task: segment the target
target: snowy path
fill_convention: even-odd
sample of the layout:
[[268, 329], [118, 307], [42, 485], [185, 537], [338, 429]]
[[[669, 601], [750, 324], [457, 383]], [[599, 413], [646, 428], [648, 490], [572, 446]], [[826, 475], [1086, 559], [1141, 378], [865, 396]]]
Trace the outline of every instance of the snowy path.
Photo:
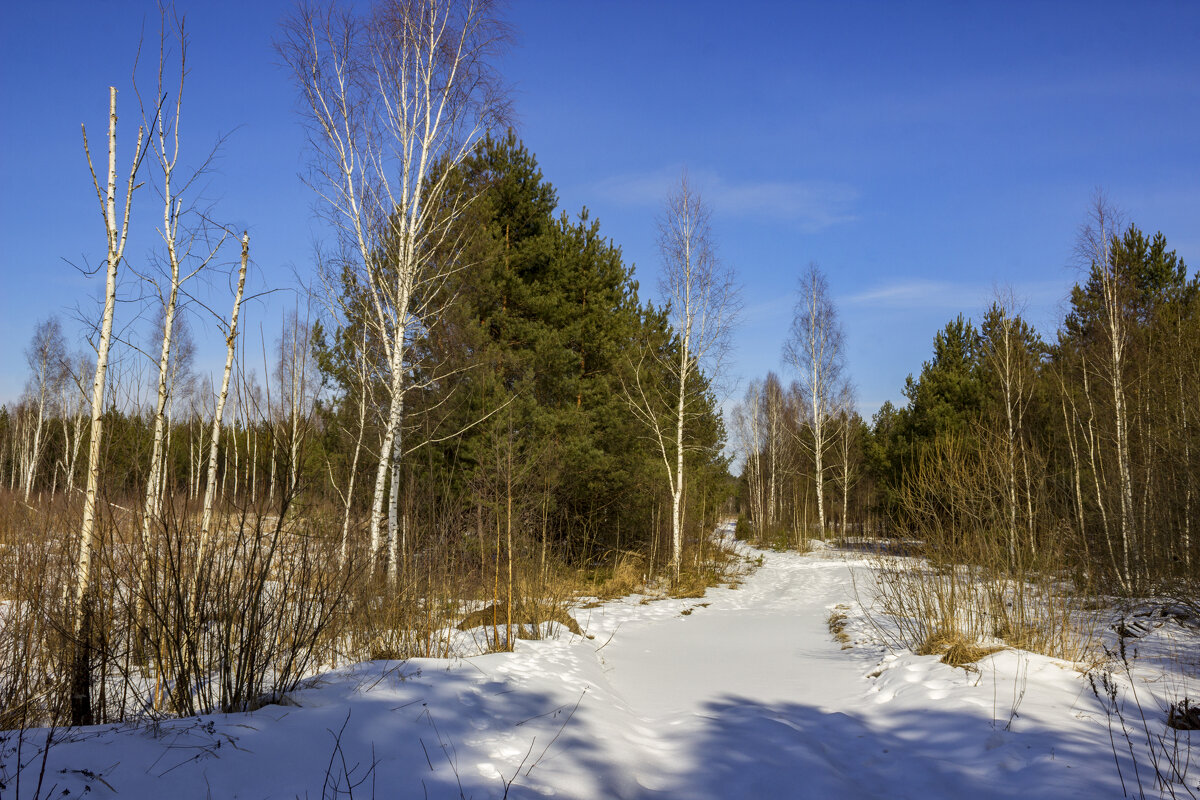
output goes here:
[[[316, 687], [295, 693], [289, 706], [269, 706], [252, 713], [165, 722], [153, 729], [93, 729], [52, 748], [47, 775], [60, 796], [119, 797], [224, 798], [358, 797], [500, 798], [506, 797], [627, 798], [1120, 798], [1105, 720], [1080, 675], [1049, 659], [1006, 651], [984, 660], [977, 675], [943, 665], [935, 657], [895, 656], [868, 642], [843, 651], [826, 627], [830, 608], [854, 601], [850, 569], [870, 572], [866, 563], [770, 552], [738, 589], [713, 589], [704, 599], [640, 602], [636, 596], [575, 613], [595, 639], [566, 635], [557, 640], [519, 643], [516, 652], [452, 661], [374, 662], [329, 673]], [[30, 796], [37, 763], [24, 770], [21, 796]], [[9, 751], [2, 776], [13, 792], [14, 769]], [[1015, 701], [1019, 713], [1005, 730]]]
[[[627, 702], [639, 725], [627, 735], [641, 753], [652, 753], [633, 772], [646, 797], [887, 797], [1103, 797], [1114, 790], [1111, 757], [1107, 750], [1086, 757], [1105, 774], [1089, 776], [1042, 754], [1053, 749], [1057, 736], [1020, 736], [1004, 732], [1009, 706], [991, 690], [981, 696], [974, 677], [929, 658], [909, 657], [897, 675], [870, 679], [885, 652], [877, 647], [841, 649], [825, 624], [833, 605], [854, 601], [846, 563], [787, 554], [768, 554], [765, 563], [738, 591], [714, 590], [689, 616], [625, 622], [601, 655], [612, 691]], [[1076, 677], [1063, 672], [1069, 694], [1089, 706]], [[1071, 748], [1067, 737], [1061, 737], [1059, 752]], [[1001, 717], [993, 728], [993, 711]]]

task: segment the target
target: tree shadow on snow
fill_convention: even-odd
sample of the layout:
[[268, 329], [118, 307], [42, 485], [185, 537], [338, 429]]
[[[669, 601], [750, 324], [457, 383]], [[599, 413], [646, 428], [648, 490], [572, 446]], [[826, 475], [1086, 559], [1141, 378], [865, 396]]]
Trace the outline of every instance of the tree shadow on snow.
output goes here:
[[700, 713], [706, 722], [692, 745], [680, 756], [687, 760], [680, 778], [660, 795], [701, 800], [709, 798], [922, 798], [967, 798], [1102, 798], [1123, 796], [1110, 750], [1098, 742], [1016, 720], [1013, 731], [1004, 731], [1006, 717], [995, 722], [978, 714], [955, 710], [889, 711], [883, 721], [871, 724], [859, 717], [796, 704], [765, 704], [730, 696], [706, 705]]

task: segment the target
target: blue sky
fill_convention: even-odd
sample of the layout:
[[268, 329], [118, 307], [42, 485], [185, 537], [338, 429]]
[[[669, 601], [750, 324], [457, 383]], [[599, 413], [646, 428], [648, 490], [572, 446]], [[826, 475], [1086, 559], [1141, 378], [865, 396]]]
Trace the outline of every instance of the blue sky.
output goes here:
[[[636, 268], [644, 293], [653, 296], [657, 263], [653, 220], [668, 188], [685, 165], [713, 208], [718, 252], [739, 274], [746, 311], [730, 367], [741, 382], [779, 369], [799, 270], [815, 260], [827, 273], [846, 333], [848, 363], [864, 414], [888, 399], [899, 403], [904, 378], [928, 357], [933, 334], [959, 311], [977, 317], [995, 288], [1012, 287], [1036, 325], [1051, 336], [1075, 273], [1073, 242], [1093, 191], [1100, 186], [1142, 228], [1161, 231], [1193, 270], [1200, 266], [1200, 3], [962, 3], [558, 2], [532, 0], [509, 7], [518, 42], [499, 65], [512, 85], [518, 129], [571, 213], [586, 205]], [[150, 2], [6, 2], [0, 14], [0, 82], [6, 123], [0, 127], [0, 286], [0, 402], [18, 396], [25, 377], [23, 351], [37, 319], [93, 309], [101, 280], [84, 277], [69, 264], [100, 263], [104, 236], [80, 146], [81, 121], [99, 142], [106, 123], [107, 85], [119, 86], [124, 163], [130, 152], [138, 114], [128, 78], [144, 20], [149, 41], [156, 35], [157, 13]], [[314, 197], [297, 177], [305, 159], [292, 88], [269, 46], [290, 3], [181, 2], [192, 35], [186, 144], [199, 157], [222, 134], [230, 134], [203, 195], [220, 219], [251, 232], [255, 289], [290, 287], [309, 270], [314, 247], [326, 234], [313, 219]], [[145, 189], [136, 202], [129, 258], [146, 260], [160, 209]], [[249, 330], [269, 341], [293, 295], [278, 291], [252, 304]], [[218, 361], [211, 322], [195, 317], [204, 364]]]

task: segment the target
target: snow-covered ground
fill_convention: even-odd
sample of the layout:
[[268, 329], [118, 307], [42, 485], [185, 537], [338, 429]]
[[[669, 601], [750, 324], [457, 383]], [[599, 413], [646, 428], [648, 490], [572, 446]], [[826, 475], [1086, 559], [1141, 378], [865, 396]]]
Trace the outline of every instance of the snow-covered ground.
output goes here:
[[[869, 580], [869, 562], [826, 551], [808, 555], [770, 552], [738, 588], [711, 589], [702, 600], [627, 598], [574, 612], [591, 640], [561, 631], [558, 639], [517, 643], [515, 651], [447, 661], [372, 662], [327, 673], [311, 687], [255, 712], [75, 731], [51, 747], [44, 772], [42, 797], [148, 798], [501, 798], [1112, 798], [1139, 795], [1128, 747], [1115, 720], [1122, 775], [1118, 774], [1109, 720], [1084, 677], [1066, 663], [1009, 650], [984, 658], [973, 672], [947, 666], [936, 657], [887, 652], [860, 613], [850, 575]], [[28, 733], [23, 747], [20, 797], [34, 796], [45, 731]], [[14, 734], [4, 744], [1, 797], [15, 796], [17, 775]], [[850, 647], [834, 639], [827, 625], [830, 611], [842, 605]], [[1200, 752], [1183, 757], [1191, 793], [1200, 794]], [[1160, 794], [1144, 762], [1139, 773], [1147, 797]]]

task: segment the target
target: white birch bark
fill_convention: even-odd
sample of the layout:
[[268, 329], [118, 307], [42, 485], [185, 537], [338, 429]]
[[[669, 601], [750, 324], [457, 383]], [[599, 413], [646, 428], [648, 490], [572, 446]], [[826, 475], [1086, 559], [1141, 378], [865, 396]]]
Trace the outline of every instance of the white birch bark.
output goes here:
[[824, 457], [833, 437], [835, 426], [831, 420], [832, 408], [843, 366], [843, 336], [825, 278], [815, 263], [811, 263], [801, 278], [799, 294], [789, 338], [784, 347], [784, 356], [798, 375], [802, 398], [807, 406], [809, 417], [806, 421], [812, 442], [797, 438], [798, 442], [809, 449], [814, 459], [814, 482], [817, 500], [818, 522], [822, 531], [826, 528], [824, 495], [825, 475]]
[[783, 391], [774, 373], [769, 373], [765, 387], [766, 443], [769, 453], [769, 481], [766, 518], [769, 527], [779, 521], [780, 487], [779, 471], [781, 467], [779, 448], [780, 450], [783, 416]]
[[[437, 246], [446, 240], [450, 215], [424, 202], [424, 192], [443, 200], [448, 176], [474, 149], [485, 129], [504, 105], [486, 58], [504, 37], [487, 0], [416, 0], [411, 3], [386, 5], [364, 18], [331, 9], [302, 8], [289, 26], [281, 49], [293, 72], [308, 109], [315, 158], [312, 183], [325, 200], [346, 245], [356, 253], [370, 323], [384, 347], [387, 366], [384, 426], [376, 471], [369, 525], [371, 567], [381, 554], [389, 472], [394, 474], [389, 496], [399, 503], [397, 463], [405, 386], [406, 335], [410, 332], [413, 288], [429, 270], [445, 269], [429, 261]], [[392, 553], [395, 547], [395, 524], [389, 527]], [[462, 197], [450, 199], [452, 205], [470, 201]]]
[[107, 238], [105, 303], [97, 343], [97, 360], [92, 389], [91, 420], [87, 481], [81, 526], [79, 556], [77, 565], [75, 598], [77, 626], [83, 624], [83, 609], [91, 584], [93, 556], [99, 545], [96, 529], [96, 510], [100, 469], [100, 453], [103, 429], [104, 398], [115, 308], [117, 276], [128, 234], [133, 191], [141, 157], [144, 129], [139, 128], [133, 164], [130, 168], [122, 217], [117, 216], [116, 130], [117, 122], [116, 104], [117, 92], [116, 87], [109, 87], [110, 109], [108, 133], [108, 165], [106, 186], [102, 190], [93, 167], [84, 127], [84, 146], [95, 189], [101, 203]]
[[[45, 446], [43, 433], [48, 425], [47, 414], [59, 396], [65, 381], [66, 363], [65, 346], [59, 322], [54, 316], [37, 325], [29, 347], [26, 352], [26, 359], [32, 373], [29, 394], [36, 408], [36, 415], [33, 423], [31, 436], [26, 448], [25, 467], [23, 473], [24, 499], [27, 504], [36, 479]], [[66, 411], [63, 407], [61, 413], [65, 421]]]
[[93, 168], [85, 125], [83, 129], [84, 146], [94, 187], [100, 202], [106, 231], [106, 278], [104, 311], [97, 339], [97, 359], [92, 391], [90, 436], [87, 483], [80, 532], [79, 552], [76, 570], [73, 614], [74, 646], [71, 669], [71, 715], [73, 724], [90, 724], [93, 720], [91, 709], [91, 598], [94, 557], [99, 550], [101, 541], [97, 531], [96, 514], [101, 466], [100, 462], [105, 390], [115, 308], [117, 276], [128, 234], [133, 191], [142, 153], [143, 129], [139, 128], [134, 158], [130, 169], [121, 218], [117, 216], [116, 159], [117, 89], [109, 87], [108, 163], [107, 180], [103, 190]]
[[222, 419], [236, 350], [237, 324], [245, 285], [248, 264], [249, 242], [248, 234], [243, 233], [241, 259], [237, 285], [226, 342], [227, 346], [226, 358], [220, 390], [216, 399], [208, 457], [207, 475], [197, 558], [197, 576], [201, 574], [205, 560], [209, 538], [216, 488], [216, 477], [218, 449]]
[[739, 309], [732, 273], [717, 261], [711, 238], [710, 211], [690, 184], [685, 171], [676, 190], [668, 198], [659, 223], [659, 245], [663, 267], [660, 279], [660, 293], [670, 301], [669, 311], [678, 351], [659, 363], [671, 377], [671, 389], [665, 395], [647, 384], [643, 366], [645, 357], [659, 357], [652, 349], [634, 369], [633, 387], [625, 387], [625, 395], [633, 414], [650, 429], [664, 464], [672, 505], [672, 547], [670, 565], [673, 576], [678, 577], [681, 565], [684, 515], [685, 424], [702, 398], [694, 383], [703, 367], [711, 381], [719, 376], [732, 327]]
[[1108, 346], [1104, 366], [1104, 377], [1112, 396], [1119, 506], [1119, 527], [1121, 539], [1121, 555], [1120, 572], [1122, 585], [1128, 590], [1132, 587], [1131, 557], [1136, 535], [1128, 424], [1125, 391], [1125, 354], [1128, 336], [1126, 313], [1123, 304], [1125, 291], [1112, 258], [1112, 246], [1118, 227], [1118, 215], [1103, 196], [1097, 195], [1093, 203], [1090, 222], [1081, 233], [1079, 248], [1081, 257], [1089, 262], [1098, 279], [1102, 302], [1100, 322]]

